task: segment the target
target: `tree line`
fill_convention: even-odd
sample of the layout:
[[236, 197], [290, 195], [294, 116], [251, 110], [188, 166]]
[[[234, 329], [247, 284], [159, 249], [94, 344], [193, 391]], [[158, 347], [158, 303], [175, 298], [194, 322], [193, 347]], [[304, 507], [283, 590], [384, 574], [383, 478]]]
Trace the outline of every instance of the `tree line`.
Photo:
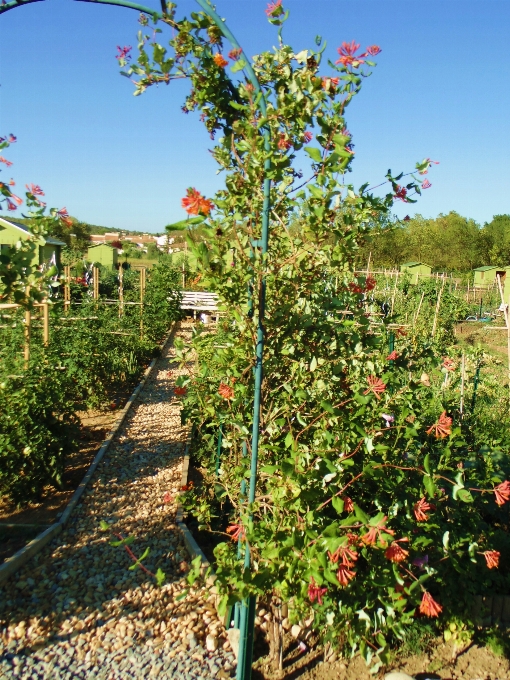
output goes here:
[[401, 220], [394, 218], [391, 222], [374, 225], [359, 252], [358, 266], [366, 266], [369, 257], [374, 268], [398, 268], [403, 262], [420, 261], [431, 265], [434, 271], [455, 272], [467, 272], [479, 266], [488, 265], [502, 266], [510, 265], [510, 215], [506, 214], [493, 216], [492, 221], [481, 226], [475, 220], [464, 217], [453, 211], [445, 215], [441, 214], [435, 218], [425, 218], [418, 214], [412, 218]]

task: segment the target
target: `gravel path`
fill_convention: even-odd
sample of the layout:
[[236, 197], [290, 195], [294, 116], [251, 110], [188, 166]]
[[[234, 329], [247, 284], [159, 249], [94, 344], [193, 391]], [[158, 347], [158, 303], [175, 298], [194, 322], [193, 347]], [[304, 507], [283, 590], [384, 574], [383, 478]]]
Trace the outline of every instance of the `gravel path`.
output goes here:
[[[158, 361], [149, 379], [97, 470], [91, 484], [64, 531], [0, 589], [0, 678], [60, 679], [175, 678], [190, 680], [231, 677], [234, 673], [234, 658], [215, 610], [213, 600], [201, 587], [189, 588], [184, 576], [189, 568], [186, 550], [175, 524], [175, 496], [179, 490], [186, 433], [180, 422], [180, 410], [173, 393], [174, 381], [179, 372], [171, 345]], [[116, 535], [136, 537], [129, 547], [138, 558], [148, 546], [151, 553], [143, 563], [152, 573], [161, 567], [167, 576], [167, 583], [160, 589], [143, 569], [128, 570], [133, 563], [125, 548], [109, 545]], [[183, 324], [177, 333], [184, 339], [190, 338], [191, 326]], [[101, 531], [100, 521], [109, 522], [111, 531]]]

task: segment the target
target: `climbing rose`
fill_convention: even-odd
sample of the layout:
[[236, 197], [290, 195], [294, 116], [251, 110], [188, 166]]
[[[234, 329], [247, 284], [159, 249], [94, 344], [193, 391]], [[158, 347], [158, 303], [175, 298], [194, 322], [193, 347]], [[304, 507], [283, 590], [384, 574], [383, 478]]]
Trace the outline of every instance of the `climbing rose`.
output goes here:
[[322, 596], [327, 592], [327, 588], [322, 588], [318, 586], [315, 582], [313, 577], [311, 577], [310, 583], [308, 587], [308, 596], [311, 602], [317, 600], [320, 605], [322, 605]]
[[228, 61], [219, 53], [218, 53], [214, 55], [213, 60], [215, 63], [219, 68], [223, 68], [227, 66], [228, 65]]
[[510, 500], [510, 482], [506, 480], [494, 488], [494, 492], [496, 497], [496, 502], [498, 505], [502, 505], [506, 502]]
[[178, 387], [178, 386], [174, 388], [174, 394], [177, 396], [185, 396], [187, 392], [187, 388], [185, 387]]
[[214, 206], [212, 202], [204, 197], [195, 189], [191, 187], [187, 189], [187, 196], [181, 199], [181, 204], [188, 214], [193, 215], [200, 215], [198, 214], [208, 215]]
[[413, 506], [413, 511], [418, 522], [423, 521], [427, 521], [430, 517], [425, 513], [432, 509], [431, 503], [430, 505], [424, 497]]
[[492, 550], [481, 553], [485, 558], [488, 569], [498, 568], [499, 565], [500, 553], [499, 551]]
[[276, 2], [272, 2], [268, 3], [267, 7], [265, 11], [265, 12], [268, 17], [281, 15], [283, 13], [283, 9], [281, 6], [282, 0], [276, 0]]
[[451, 434], [452, 419], [446, 415], [446, 411], [443, 411], [439, 418], [437, 422], [429, 428], [426, 432], [428, 435], [434, 432], [434, 436], [438, 439], [445, 438]]
[[380, 399], [379, 393], [380, 394], [385, 391], [387, 385], [383, 383], [381, 379], [375, 376], [369, 376], [367, 380], [369, 386], [367, 390], [363, 391], [365, 395], [371, 392], [375, 395], [377, 399]]
[[228, 399], [232, 399], [234, 396], [234, 388], [224, 383], [220, 383], [219, 389], [218, 390], [218, 394], [224, 398], [228, 400]]
[[409, 552], [401, 547], [397, 542], [393, 542], [390, 547], [389, 546], [385, 552], [385, 557], [391, 561], [397, 563], [404, 561], [409, 554]]
[[419, 609], [422, 614], [429, 617], [437, 617], [441, 612], [443, 608], [432, 597], [429, 593], [425, 591], [422, 598]]

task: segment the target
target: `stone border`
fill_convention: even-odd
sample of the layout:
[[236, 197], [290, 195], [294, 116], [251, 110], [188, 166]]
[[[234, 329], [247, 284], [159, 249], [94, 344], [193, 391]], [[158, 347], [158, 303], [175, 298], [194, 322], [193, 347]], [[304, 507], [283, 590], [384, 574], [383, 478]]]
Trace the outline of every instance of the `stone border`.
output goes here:
[[[57, 521], [44, 530], [24, 547], [7, 559], [0, 566], [0, 585], [19, 570], [28, 560], [36, 554], [50, 541], [61, 532], [79, 501], [100, 462], [123, 423], [128, 412], [144, 386], [161, 354], [155, 357], [145, 371], [140, 382], [128, 400], [125, 406], [119, 414], [110, 431], [97, 453], [86, 474]], [[172, 338], [180, 322], [176, 321], [159, 348], [161, 353]]]

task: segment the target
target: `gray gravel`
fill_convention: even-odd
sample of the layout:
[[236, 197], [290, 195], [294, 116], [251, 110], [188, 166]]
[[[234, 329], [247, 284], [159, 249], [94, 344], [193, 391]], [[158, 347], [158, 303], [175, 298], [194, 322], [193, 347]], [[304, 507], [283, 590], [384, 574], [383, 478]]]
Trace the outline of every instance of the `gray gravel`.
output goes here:
[[[182, 538], [175, 524], [176, 499], [180, 486], [183, 457], [187, 432], [181, 425], [179, 404], [173, 393], [174, 382], [180, 371], [172, 361], [174, 354], [172, 346], [158, 362], [139, 397], [96, 472], [91, 484], [64, 531], [14, 576], [0, 588], [0, 678], [55, 679], [79, 678], [112, 680], [118, 678], [178, 678], [193, 680], [230, 677], [235, 674], [235, 660], [214, 605], [214, 596], [203, 586], [189, 587], [185, 579], [189, 564]], [[167, 574], [167, 582], [161, 589], [156, 586], [153, 578], [141, 569], [130, 570], [133, 561], [124, 548], [110, 545], [116, 534], [136, 538], [129, 547], [138, 558], [148, 546], [151, 552], [143, 565], [154, 573], [159, 567]], [[177, 334], [185, 339], [189, 338], [190, 326], [183, 325]], [[109, 522], [110, 531], [101, 531], [100, 521]]]

